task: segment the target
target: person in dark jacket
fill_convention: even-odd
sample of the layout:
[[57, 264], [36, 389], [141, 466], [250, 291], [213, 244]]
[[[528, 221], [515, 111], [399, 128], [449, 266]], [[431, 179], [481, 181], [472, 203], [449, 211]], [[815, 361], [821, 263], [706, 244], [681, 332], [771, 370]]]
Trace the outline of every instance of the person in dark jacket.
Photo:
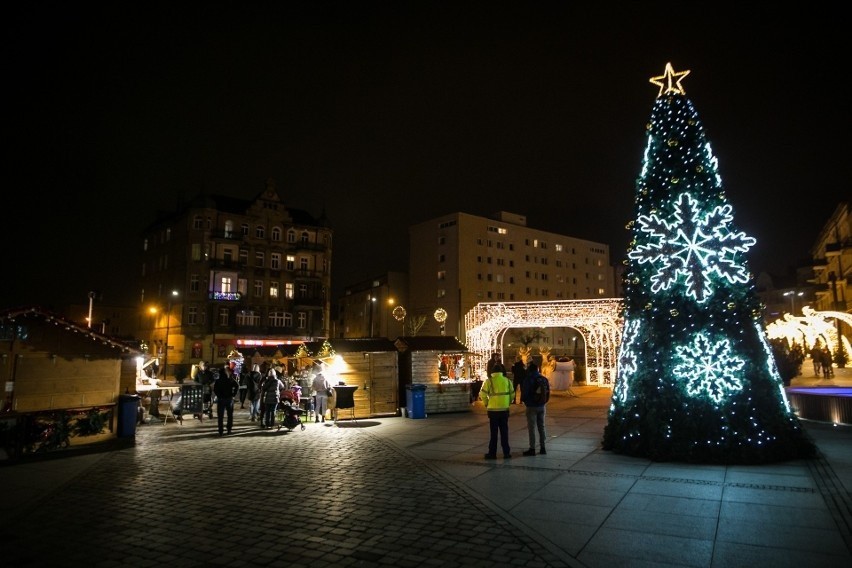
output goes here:
[[213, 387], [216, 398], [218, 430], [220, 436], [224, 436], [224, 415], [227, 414], [227, 433], [231, 434], [233, 425], [234, 399], [239, 391], [240, 385], [230, 366], [225, 366], [223, 375], [215, 382]]
[[539, 437], [539, 454], [546, 454], [546, 438], [547, 438], [545, 426], [546, 404], [535, 404], [533, 397], [533, 393], [536, 387], [537, 379], [540, 375], [539, 371], [535, 363], [531, 362], [526, 369], [525, 377], [521, 387], [521, 398], [522, 402], [525, 406], [529, 441], [529, 449], [523, 452], [523, 456], [536, 456], [536, 430], [538, 431]]
[[260, 419], [260, 390], [262, 377], [259, 364], [254, 364], [248, 375], [247, 384], [247, 397], [249, 401], [250, 419], [253, 422]]
[[520, 356], [516, 356], [516, 360], [512, 367], [511, 371], [512, 373], [513, 387], [515, 391], [513, 398], [512, 404], [518, 404], [518, 395], [526, 373], [526, 368]]

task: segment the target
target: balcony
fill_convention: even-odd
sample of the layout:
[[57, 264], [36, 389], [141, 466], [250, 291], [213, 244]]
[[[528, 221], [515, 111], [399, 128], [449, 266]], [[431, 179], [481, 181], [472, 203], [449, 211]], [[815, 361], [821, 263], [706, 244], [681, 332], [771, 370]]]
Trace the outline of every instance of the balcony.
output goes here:
[[212, 291], [208, 293], [208, 299], [213, 301], [236, 302], [240, 301], [242, 297], [239, 292], [226, 292]]
[[230, 269], [236, 271], [238, 271], [242, 266], [238, 260], [230, 259], [230, 260], [214, 258], [209, 260], [211, 268], [226, 269]]
[[243, 239], [243, 235], [238, 231], [226, 231], [222, 229], [215, 229], [210, 231], [209, 235], [212, 240], [234, 242], [241, 242]]
[[295, 251], [326, 251], [327, 247], [323, 244], [307, 242], [298, 242], [294, 243], [290, 243], [290, 250]]
[[322, 308], [324, 304], [324, 299], [320, 297], [298, 297], [293, 300], [293, 304], [296, 309], [305, 308]]
[[840, 243], [827, 243], [825, 246], [825, 255], [828, 259], [828, 257], [835, 257], [840, 256], [842, 250]]
[[828, 262], [826, 258], [814, 258], [812, 261], [812, 267], [814, 271], [819, 271], [828, 269]]
[[301, 280], [307, 279], [316, 280], [323, 280], [324, 275], [321, 271], [299, 270], [294, 270], [294, 278]]

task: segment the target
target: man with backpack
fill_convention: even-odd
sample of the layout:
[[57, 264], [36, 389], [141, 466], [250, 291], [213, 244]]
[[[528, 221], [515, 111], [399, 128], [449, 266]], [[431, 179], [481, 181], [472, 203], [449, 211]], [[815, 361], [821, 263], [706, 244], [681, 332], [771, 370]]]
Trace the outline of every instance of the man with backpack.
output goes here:
[[521, 394], [522, 402], [525, 406], [529, 441], [529, 449], [523, 452], [523, 456], [536, 456], [536, 430], [538, 430], [539, 438], [539, 454], [546, 454], [546, 435], [545, 422], [546, 406], [550, 396], [550, 387], [548, 379], [540, 373], [535, 363], [531, 361], [527, 367], [525, 377], [521, 387]]

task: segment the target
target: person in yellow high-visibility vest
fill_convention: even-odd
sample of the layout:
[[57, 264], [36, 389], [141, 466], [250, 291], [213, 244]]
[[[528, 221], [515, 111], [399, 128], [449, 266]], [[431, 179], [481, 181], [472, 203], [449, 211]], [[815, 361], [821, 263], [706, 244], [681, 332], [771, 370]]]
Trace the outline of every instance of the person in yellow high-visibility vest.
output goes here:
[[508, 421], [510, 404], [514, 396], [513, 382], [505, 376], [506, 369], [502, 363], [496, 363], [493, 368], [490, 375], [483, 384], [479, 395], [486, 408], [489, 419], [490, 437], [488, 451], [485, 455], [485, 459], [496, 459], [497, 438], [499, 434], [504, 459], [512, 458], [509, 443]]

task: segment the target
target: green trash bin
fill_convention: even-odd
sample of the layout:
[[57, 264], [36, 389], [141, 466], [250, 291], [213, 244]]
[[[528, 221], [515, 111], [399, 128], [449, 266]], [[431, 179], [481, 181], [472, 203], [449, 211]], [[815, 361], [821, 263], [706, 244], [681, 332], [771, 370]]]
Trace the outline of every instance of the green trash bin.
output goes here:
[[425, 396], [426, 386], [422, 384], [413, 384], [406, 387], [407, 391], [407, 395], [406, 399], [407, 405], [407, 418], [420, 419], [426, 418], [425, 405]]
[[117, 436], [120, 438], [134, 437], [138, 415], [139, 403], [141, 396], [132, 394], [123, 394], [119, 396], [117, 422]]

